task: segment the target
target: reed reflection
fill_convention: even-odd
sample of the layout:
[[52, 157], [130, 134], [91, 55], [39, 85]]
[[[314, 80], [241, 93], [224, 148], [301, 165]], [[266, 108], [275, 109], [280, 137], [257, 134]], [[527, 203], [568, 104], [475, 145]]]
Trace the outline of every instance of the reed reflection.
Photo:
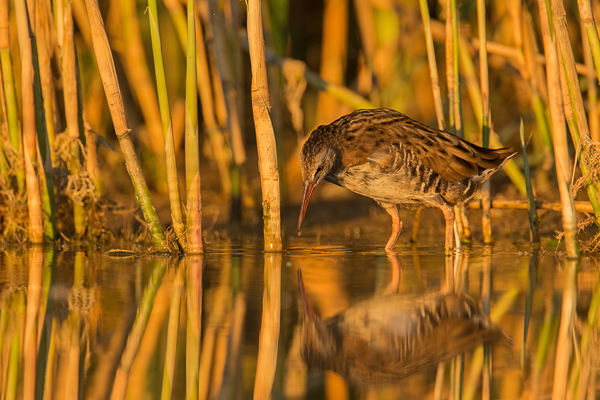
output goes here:
[[[488, 247], [458, 255], [445, 266], [445, 256], [427, 250], [406, 255], [320, 251], [268, 255], [247, 249], [178, 258], [155, 255], [118, 256], [80, 251], [55, 255], [51, 248], [0, 252], [0, 399], [25, 399], [25, 380], [36, 382], [26, 393], [37, 398], [171, 398], [176, 399], [255, 398], [453, 398], [532, 398], [549, 397], [556, 387], [576, 398], [597, 398], [600, 289], [597, 265], [584, 258], [580, 267], [573, 261], [561, 263], [541, 253], [500, 255]], [[493, 355], [482, 346], [470, 351], [481, 343], [510, 344], [499, 324], [515, 339], [514, 349], [495, 345]], [[284, 273], [291, 267], [301, 270], [303, 277]], [[436, 363], [445, 360], [440, 368], [434, 388]], [[567, 370], [555, 374], [555, 367], [569, 366]], [[483, 308], [477, 304], [481, 292]]]
[[260, 330], [257, 366], [254, 390], [254, 399], [270, 399], [276, 370], [280, 329], [281, 293], [281, 270], [282, 256], [278, 253], [269, 253], [264, 255], [264, 279], [262, 321]]

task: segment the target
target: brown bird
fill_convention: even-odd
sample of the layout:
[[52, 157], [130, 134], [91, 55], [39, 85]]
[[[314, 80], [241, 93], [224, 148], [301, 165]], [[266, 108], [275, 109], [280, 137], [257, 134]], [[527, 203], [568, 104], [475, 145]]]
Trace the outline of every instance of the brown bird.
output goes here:
[[344, 311], [323, 321], [314, 311], [304, 288], [301, 271], [298, 269], [298, 282], [300, 297], [304, 312], [300, 345], [302, 358], [309, 367], [331, 370], [357, 383], [387, 384], [396, 382], [416, 372], [450, 359], [473, 349], [483, 342], [500, 344], [511, 347], [514, 340], [484, 314], [478, 304], [466, 294], [456, 293], [431, 293], [423, 295], [407, 293], [381, 296], [358, 302]]
[[298, 224], [299, 236], [310, 198], [315, 188], [323, 179], [375, 200], [392, 216], [392, 233], [385, 247], [388, 251], [392, 250], [402, 230], [402, 224], [398, 212], [398, 206], [412, 208], [420, 206], [437, 207], [441, 209], [446, 221], [445, 240], [446, 250], [453, 248], [454, 206], [460, 204], [471, 198], [477, 189], [510, 158], [516, 154], [511, 148], [493, 149], [483, 148], [449, 133], [428, 127], [397, 111], [386, 109], [366, 109], [356, 111], [342, 117], [328, 125], [321, 125], [312, 132], [302, 149], [300, 160], [304, 189], [303, 199]]

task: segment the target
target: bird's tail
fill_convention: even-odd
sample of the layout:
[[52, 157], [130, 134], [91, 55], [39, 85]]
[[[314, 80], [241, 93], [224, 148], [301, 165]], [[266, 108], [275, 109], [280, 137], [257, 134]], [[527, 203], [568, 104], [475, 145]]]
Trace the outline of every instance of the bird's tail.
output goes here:
[[498, 149], [499, 153], [501, 152], [506, 154], [498, 154], [503, 159], [501, 163], [495, 167], [483, 170], [480, 174], [475, 177], [475, 181], [480, 184], [482, 184], [488, 180], [493, 174], [501, 168], [506, 162], [517, 154], [517, 152], [514, 152], [512, 149], [506, 148], [502, 149]]

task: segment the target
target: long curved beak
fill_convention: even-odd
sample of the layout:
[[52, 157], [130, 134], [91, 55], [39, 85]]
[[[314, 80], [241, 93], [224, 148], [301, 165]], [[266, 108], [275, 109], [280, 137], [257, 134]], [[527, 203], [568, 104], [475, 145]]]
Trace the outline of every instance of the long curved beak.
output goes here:
[[301, 231], [302, 225], [310, 198], [316, 186], [316, 182], [315, 184], [305, 185], [304, 190], [302, 203], [298, 222], [298, 236], [302, 235], [301, 234]]

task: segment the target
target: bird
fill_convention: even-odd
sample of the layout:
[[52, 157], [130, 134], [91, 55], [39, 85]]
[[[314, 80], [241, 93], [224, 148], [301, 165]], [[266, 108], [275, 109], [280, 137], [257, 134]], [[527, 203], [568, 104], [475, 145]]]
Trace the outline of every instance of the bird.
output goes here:
[[495, 343], [509, 347], [513, 346], [514, 340], [488, 317], [474, 299], [463, 293], [434, 292], [425, 294], [403, 293], [388, 294], [357, 302], [344, 311], [324, 320], [317, 315], [308, 298], [302, 279], [302, 272], [298, 268], [298, 286], [303, 313], [300, 341], [300, 353], [308, 367], [331, 370], [357, 384], [386, 384], [393, 383], [425, 368], [436, 365], [475, 348], [482, 343]]
[[302, 148], [300, 156], [300, 165], [303, 183], [303, 197], [298, 222], [298, 234], [300, 236], [309, 201], [314, 190], [321, 181], [325, 180], [375, 200], [392, 217], [392, 232], [384, 250], [392, 251], [402, 231], [403, 225], [398, 212], [398, 206], [406, 208], [437, 207], [443, 212], [445, 219], [445, 241], [446, 255], [453, 248], [454, 207], [467, 201], [486, 180], [516, 154], [511, 148], [490, 149], [479, 146], [450, 133], [429, 127], [395, 110], [380, 108], [356, 110], [327, 125], [321, 125], [312, 131]]

